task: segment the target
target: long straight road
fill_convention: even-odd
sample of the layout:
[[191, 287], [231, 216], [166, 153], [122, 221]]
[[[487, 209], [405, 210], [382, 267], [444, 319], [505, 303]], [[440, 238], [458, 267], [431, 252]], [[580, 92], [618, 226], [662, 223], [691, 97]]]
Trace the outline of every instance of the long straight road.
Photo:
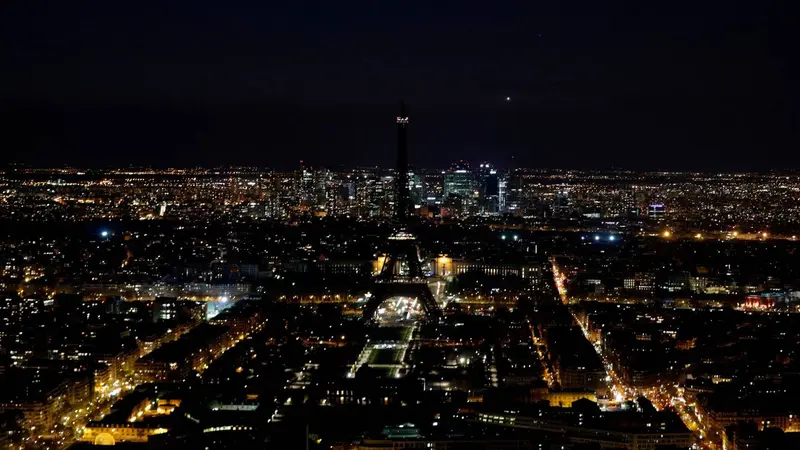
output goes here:
[[[708, 439], [709, 433], [685, 407], [685, 399], [672, 393], [663, 387], [659, 389], [637, 389], [626, 384], [615, 372], [612, 365], [601, 350], [600, 343], [592, 340], [591, 335], [582, 322], [573, 316], [574, 320], [581, 328], [585, 336], [593, 346], [603, 362], [607, 375], [610, 380], [611, 389], [614, 395], [614, 400], [619, 402], [629, 400], [633, 400], [641, 396], [646, 398], [652, 402], [656, 408], [661, 409], [664, 402], [662, 397], [666, 396], [670, 406], [674, 408], [688, 429], [695, 434], [698, 445], [703, 449], [715, 450], [720, 447]], [[561, 274], [555, 257], [551, 257], [552, 268], [555, 285], [562, 303], [568, 304], [569, 300], [564, 283], [565, 277]]]

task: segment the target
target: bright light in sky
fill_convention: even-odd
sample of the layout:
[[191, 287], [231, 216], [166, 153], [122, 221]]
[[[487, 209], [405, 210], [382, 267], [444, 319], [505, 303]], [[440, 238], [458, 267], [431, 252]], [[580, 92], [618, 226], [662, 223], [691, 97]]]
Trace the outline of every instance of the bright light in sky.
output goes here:
[[107, 237], [109, 236], [109, 232], [107, 230], [103, 230], [101, 233], [102, 238], [103, 237]]
[[609, 241], [613, 241], [615, 240], [615, 236], [612, 235], [608, 237]]
[[596, 235], [595, 238], [594, 236], [595, 241], [599, 241], [600, 239], [600, 237]]
[[510, 101], [511, 99], [510, 95], [509, 97], [508, 95], [506, 98], [506, 101]]

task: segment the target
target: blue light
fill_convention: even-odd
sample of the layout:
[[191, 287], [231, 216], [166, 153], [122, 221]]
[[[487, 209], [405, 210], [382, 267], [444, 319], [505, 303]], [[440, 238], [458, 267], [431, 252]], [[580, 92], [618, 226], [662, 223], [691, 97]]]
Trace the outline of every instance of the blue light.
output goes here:
[[502, 235], [501, 238], [502, 240], [506, 240], [506, 236], [504, 235]]
[[608, 241], [613, 241], [615, 240], [615, 236], [614, 235], [610, 235], [608, 239], [610, 240]]
[[104, 230], [100, 233], [102, 238], [103, 236], [104, 238], [109, 236], [109, 231], [105, 230]]
[[596, 235], [595, 234], [594, 239], [595, 241], [599, 241], [600, 240], [600, 236]]

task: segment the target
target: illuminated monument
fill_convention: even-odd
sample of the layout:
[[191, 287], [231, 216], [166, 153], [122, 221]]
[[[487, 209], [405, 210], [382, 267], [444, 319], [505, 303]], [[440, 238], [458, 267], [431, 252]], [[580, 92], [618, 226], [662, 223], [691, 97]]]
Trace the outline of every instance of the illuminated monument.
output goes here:
[[411, 299], [423, 307], [427, 319], [438, 320], [441, 312], [429, 288], [423, 272], [415, 236], [408, 230], [411, 207], [410, 200], [408, 168], [407, 130], [409, 123], [409, 118], [406, 113], [405, 105], [402, 105], [400, 115], [396, 117], [398, 132], [398, 148], [395, 187], [395, 209], [394, 213], [395, 231], [388, 239], [381, 269], [376, 279], [372, 294], [364, 310], [364, 317], [368, 320], [373, 320], [381, 305], [389, 299], [399, 297]]
[[395, 218], [401, 225], [405, 225], [408, 219], [410, 211], [410, 203], [408, 167], [407, 130], [409, 122], [409, 118], [406, 112], [405, 104], [401, 104], [401, 108], [400, 115], [396, 118], [398, 130], [398, 146], [396, 168], [395, 191], [395, 199], [396, 203], [395, 214]]

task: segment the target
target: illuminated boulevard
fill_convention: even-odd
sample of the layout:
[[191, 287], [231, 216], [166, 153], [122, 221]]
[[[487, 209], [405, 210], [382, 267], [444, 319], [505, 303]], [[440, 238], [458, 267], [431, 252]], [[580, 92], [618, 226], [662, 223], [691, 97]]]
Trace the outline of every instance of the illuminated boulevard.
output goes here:
[[[86, 424], [91, 420], [99, 420], [110, 412], [111, 406], [125, 394], [136, 388], [137, 384], [132, 370], [125, 371], [118, 379], [110, 380], [105, 384], [96, 387], [93, 398], [88, 405], [82, 405], [65, 414], [60, 421], [48, 433], [39, 435], [33, 436], [31, 444], [37, 447], [47, 449], [62, 449], [66, 448], [79, 439]], [[174, 340], [192, 328], [181, 328], [172, 331], [171, 335], [164, 337], [162, 343]], [[159, 346], [154, 346], [144, 351], [140, 352], [136, 355], [141, 358], [155, 350]], [[36, 429], [31, 429], [32, 434]]]
[[[110, 413], [112, 405], [127, 393], [133, 391], [140, 384], [132, 371], [128, 371], [119, 379], [111, 381], [109, 385], [100, 386], [96, 392], [94, 398], [88, 406], [77, 408], [64, 416], [61, 425], [57, 427], [51, 435], [41, 435], [41, 442], [32, 443], [46, 449], [51, 448], [46, 443], [55, 444], [52, 448], [63, 449], [68, 447], [77, 440], [81, 438], [84, 428], [88, 422], [100, 420], [106, 415]], [[248, 332], [240, 334], [228, 345], [222, 348], [204, 364], [196, 369], [200, 374], [211, 363], [251, 334], [260, 331], [264, 324], [260, 324]], [[174, 331], [163, 343], [175, 340], [193, 328], [189, 327]], [[146, 356], [160, 346], [155, 346], [139, 354], [139, 358]], [[413, 333], [407, 333], [409, 339]]]
[[[689, 405], [683, 395], [683, 389], [677, 386], [661, 386], [657, 388], [643, 389], [636, 389], [625, 384], [623, 380], [616, 374], [607, 356], [603, 352], [599, 341], [593, 339], [583, 323], [573, 314], [575, 320], [581, 328], [585, 336], [592, 344], [603, 362], [613, 397], [612, 405], [634, 400], [639, 397], [646, 397], [659, 411], [670, 407], [678, 413], [687, 428], [692, 431], [697, 439], [696, 448], [715, 450], [722, 449], [716, 433], [712, 433], [698, 418], [695, 413], [694, 405]], [[555, 284], [561, 301], [565, 304], [569, 304], [569, 301], [566, 288], [564, 284], [565, 278], [560, 272], [554, 255], [551, 260]]]

